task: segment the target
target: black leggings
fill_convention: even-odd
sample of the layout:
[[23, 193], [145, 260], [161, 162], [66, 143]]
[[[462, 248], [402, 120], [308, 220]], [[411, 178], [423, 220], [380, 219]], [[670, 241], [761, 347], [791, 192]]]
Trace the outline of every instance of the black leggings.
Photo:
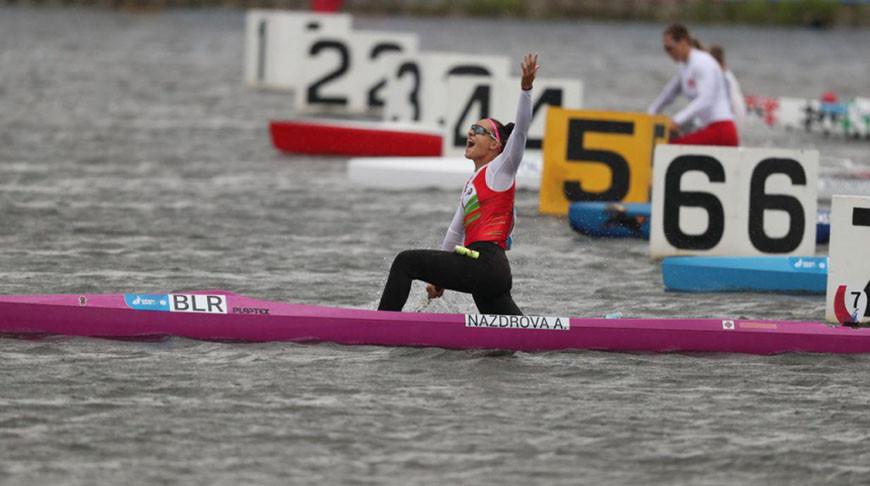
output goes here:
[[434, 250], [407, 250], [398, 254], [392, 264], [388, 280], [379, 304], [378, 310], [401, 311], [408, 298], [410, 291], [412, 280], [421, 280], [439, 287], [471, 294], [479, 311], [483, 314], [522, 315], [521, 311], [514, 302], [510, 294], [512, 286], [512, 277], [509, 263], [503, 249], [494, 243], [486, 242], [474, 242], [468, 248], [480, 252], [479, 259], [474, 259], [451, 252]]

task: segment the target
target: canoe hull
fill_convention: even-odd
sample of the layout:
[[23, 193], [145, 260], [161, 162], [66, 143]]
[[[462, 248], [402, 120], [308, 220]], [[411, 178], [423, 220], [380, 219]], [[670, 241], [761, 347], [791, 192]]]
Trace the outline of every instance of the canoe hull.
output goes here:
[[870, 329], [857, 329], [814, 322], [704, 319], [616, 319], [570, 318], [567, 328], [540, 325], [536, 328], [532, 317], [521, 323], [517, 318], [490, 316], [490, 324], [469, 324], [469, 317], [459, 314], [404, 313], [278, 303], [252, 299], [230, 293], [213, 291], [195, 294], [225, 297], [226, 313], [182, 312], [135, 309], [126, 304], [124, 294], [94, 295], [15, 296], [0, 297], [0, 333], [14, 336], [50, 334], [106, 338], [141, 339], [168, 336], [215, 341], [250, 341], [328, 342], [345, 345], [436, 347], [452, 349], [492, 349], [536, 352], [541, 351], [592, 350], [631, 352], [716, 352], [770, 354], [789, 352], [870, 353]]

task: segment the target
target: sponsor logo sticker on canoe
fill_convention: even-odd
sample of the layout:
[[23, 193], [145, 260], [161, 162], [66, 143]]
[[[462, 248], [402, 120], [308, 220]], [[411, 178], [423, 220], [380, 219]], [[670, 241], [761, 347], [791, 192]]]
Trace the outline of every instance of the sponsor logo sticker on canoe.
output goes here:
[[232, 307], [232, 314], [257, 315], [269, 315], [271, 311], [267, 308], [243, 307]]
[[512, 329], [543, 330], [549, 330], [566, 331], [570, 329], [570, 321], [568, 317], [532, 316], [479, 315], [465, 314], [465, 327]]
[[789, 264], [794, 268], [798, 270], [827, 270], [828, 262], [828, 257], [788, 257]]
[[773, 330], [778, 329], [778, 324], [771, 322], [739, 322], [739, 328], [744, 329], [766, 329]]
[[735, 328], [735, 324], [733, 320], [723, 320], [722, 322], [722, 326], [723, 330], [734, 330]]
[[169, 311], [169, 296], [165, 294], [124, 294], [124, 299], [127, 306], [135, 310], [160, 311]]
[[201, 313], [218, 314], [227, 314], [227, 304], [225, 295], [189, 294], [124, 294], [125, 304], [135, 310]]

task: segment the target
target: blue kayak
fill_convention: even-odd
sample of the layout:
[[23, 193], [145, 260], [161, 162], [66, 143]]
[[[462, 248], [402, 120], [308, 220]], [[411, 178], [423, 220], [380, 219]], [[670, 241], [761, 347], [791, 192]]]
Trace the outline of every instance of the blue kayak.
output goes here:
[[[585, 201], [571, 203], [569, 207], [569, 223], [574, 230], [584, 235], [596, 237], [629, 238], [636, 238], [649, 239], [651, 207], [650, 203], [623, 203], [617, 202]], [[829, 211], [819, 211], [816, 225], [817, 231], [816, 241], [819, 245], [828, 243], [830, 234]]]
[[826, 290], [828, 266], [828, 257], [822, 256], [799, 257], [793, 256], [763, 256], [741, 257], [706, 256], [690, 256], [688, 257], [667, 257], [662, 262], [662, 274], [666, 290], [693, 292], [714, 292], [737, 291], [825, 294]]
[[630, 238], [636, 238], [649, 239], [651, 205], [647, 203], [628, 203], [589, 201], [590, 202], [572, 202], [569, 207], [569, 223], [574, 230], [585, 235], [597, 237]]

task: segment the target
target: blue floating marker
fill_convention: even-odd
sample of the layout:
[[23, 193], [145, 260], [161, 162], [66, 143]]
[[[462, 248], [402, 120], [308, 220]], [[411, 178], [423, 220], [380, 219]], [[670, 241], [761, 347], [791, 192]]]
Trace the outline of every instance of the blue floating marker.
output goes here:
[[745, 257], [695, 256], [693, 257], [668, 257], [663, 260], [662, 269], [664, 283], [666, 290], [693, 292], [768, 292], [824, 294], [826, 290], [828, 267], [828, 257], [820, 256], [797, 257], [793, 256], [759, 256]]

